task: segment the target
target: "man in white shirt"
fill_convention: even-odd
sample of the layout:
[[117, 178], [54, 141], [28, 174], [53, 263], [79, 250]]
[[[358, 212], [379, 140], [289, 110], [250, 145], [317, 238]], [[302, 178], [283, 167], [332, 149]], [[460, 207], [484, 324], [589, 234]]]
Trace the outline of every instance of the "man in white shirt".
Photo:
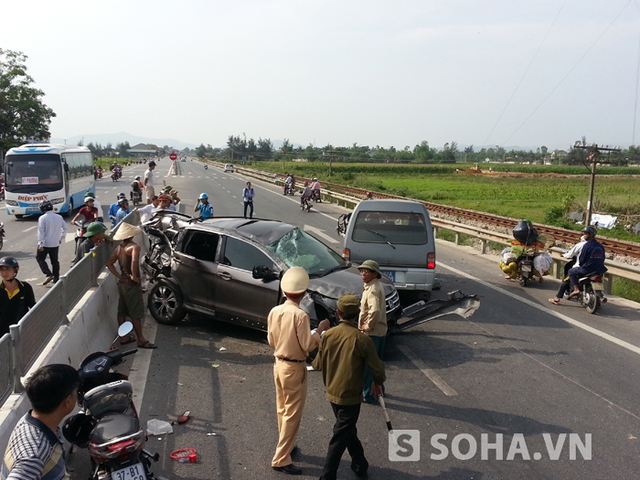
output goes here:
[[153, 171], [156, 167], [156, 163], [151, 160], [148, 164], [148, 169], [144, 173], [144, 181], [143, 183], [145, 188], [145, 192], [147, 204], [151, 204], [151, 198], [155, 195], [154, 184]]
[[[36, 260], [43, 273], [46, 277], [43, 283], [44, 286], [53, 281], [54, 283], [58, 281], [60, 272], [60, 266], [58, 258], [59, 246], [64, 239], [67, 231], [67, 225], [63, 218], [59, 215], [53, 212], [53, 206], [52, 202], [48, 200], [43, 200], [39, 206], [40, 210], [44, 213], [38, 220], [38, 244]], [[46, 262], [47, 254], [51, 263], [51, 269]]]
[[154, 195], [151, 199], [151, 203], [143, 207], [137, 209], [140, 214], [140, 219], [141, 223], [145, 223], [147, 221], [152, 217], [154, 212], [158, 209], [159, 203], [158, 196]]

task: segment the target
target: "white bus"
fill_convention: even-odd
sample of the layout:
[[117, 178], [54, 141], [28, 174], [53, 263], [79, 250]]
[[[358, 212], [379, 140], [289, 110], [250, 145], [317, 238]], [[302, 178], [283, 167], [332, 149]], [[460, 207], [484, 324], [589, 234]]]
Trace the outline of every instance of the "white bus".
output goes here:
[[42, 200], [49, 200], [53, 203], [55, 212], [66, 214], [83, 205], [83, 200], [87, 191], [95, 192], [95, 185], [92, 154], [87, 147], [46, 144], [28, 144], [12, 148], [6, 153], [4, 166], [5, 178], [5, 202], [7, 214], [21, 218], [26, 214], [41, 214], [38, 205]]

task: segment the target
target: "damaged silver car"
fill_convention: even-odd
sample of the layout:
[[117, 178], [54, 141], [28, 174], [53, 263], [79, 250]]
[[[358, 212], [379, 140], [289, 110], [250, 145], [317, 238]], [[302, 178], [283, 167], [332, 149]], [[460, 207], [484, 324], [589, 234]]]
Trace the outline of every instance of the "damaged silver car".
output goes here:
[[[313, 325], [326, 317], [336, 324], [336, 303], [340, 295], [347, 292], [361, 294], [363, 285], [359, 272], [338, 254], [312, 236], [297, 227], [280, 221], [236, 218], [215, 218], [202, 221], [174, 212], [160, 211], [142, 227], [149, 236], [149, 250], [140, 265], [152, 284], [148, 297], [148, 306], [151, 314], [161, 324], [173, 324], [178, 322], [188, 313], [199, 314], [261, 330], [267, 330], [267, 317], [271, 309], [281, 302], [280, 278], [287, 269], [296, 266], [303, 267], [310, 275], [310, 285], [301, 306], [309, 314]], [[400, 317], [401, 309], [398, 294], [391, 281], [383, 277], [389, 323]]]

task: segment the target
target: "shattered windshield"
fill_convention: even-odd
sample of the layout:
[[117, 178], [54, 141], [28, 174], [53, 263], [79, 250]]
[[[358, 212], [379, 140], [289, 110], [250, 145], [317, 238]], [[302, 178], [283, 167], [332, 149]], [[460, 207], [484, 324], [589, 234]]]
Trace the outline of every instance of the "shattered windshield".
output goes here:
[[267, 247], [271, 251], [275, 253], [288, 267], [292, 267], [296, 266], [304, 268], [311, 276], [323, 276], [333, 271], [347, 267], [346, 262], [336, 253], [314, 238], [298, 228], [295, 228]]

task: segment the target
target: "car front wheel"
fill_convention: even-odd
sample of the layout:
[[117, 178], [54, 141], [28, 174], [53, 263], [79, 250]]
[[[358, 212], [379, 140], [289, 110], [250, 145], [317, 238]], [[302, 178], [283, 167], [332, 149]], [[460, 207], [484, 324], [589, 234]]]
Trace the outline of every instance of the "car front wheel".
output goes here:
[[176, 286], [163, 282], [159, 282], [153, 286], [148, 296], [148, 307], [151, 314], [158, 323], [168, 325], [176, 324], [185, 317], [185, 312], [182, 305], [182, 297]]

